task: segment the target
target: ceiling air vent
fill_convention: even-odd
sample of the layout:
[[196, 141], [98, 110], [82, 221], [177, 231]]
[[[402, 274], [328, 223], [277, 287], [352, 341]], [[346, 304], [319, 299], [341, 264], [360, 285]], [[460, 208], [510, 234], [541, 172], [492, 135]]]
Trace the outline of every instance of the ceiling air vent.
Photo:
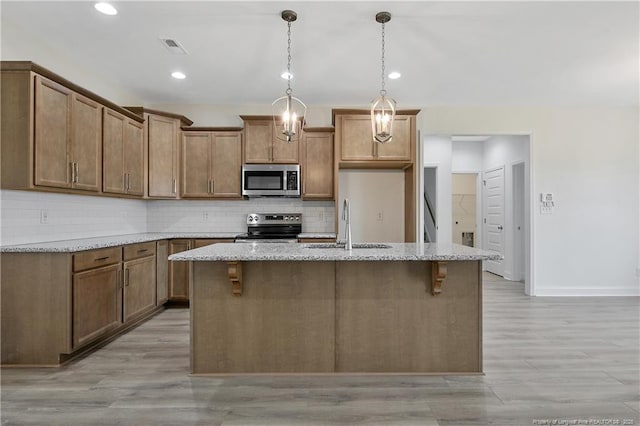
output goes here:
[[167, 38], [160, 38], [161, 41], [165, 48], [169, 51], [174, 54], [185, 55], [189, 54], [188, 53], [181, 44], [177, 41], [173, 39]]

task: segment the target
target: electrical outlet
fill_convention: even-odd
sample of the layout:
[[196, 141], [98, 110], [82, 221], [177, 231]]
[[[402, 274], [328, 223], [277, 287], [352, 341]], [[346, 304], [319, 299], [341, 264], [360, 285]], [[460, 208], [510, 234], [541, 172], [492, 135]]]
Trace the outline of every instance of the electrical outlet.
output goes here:
[[377, 219], [378, 221], [382, 221], [384, 220], [383, 213], [382, 211], [379, 211], [377, 215]]
[[48, 210], [44, 209], [40, 210], [40, 223], [43, 224], [47, 224], [48, 222]]
[[202, 216], [202, 220], [204, 221], [208, 221], [209, 219], [209, 213], [207, 212], [203, 212]]

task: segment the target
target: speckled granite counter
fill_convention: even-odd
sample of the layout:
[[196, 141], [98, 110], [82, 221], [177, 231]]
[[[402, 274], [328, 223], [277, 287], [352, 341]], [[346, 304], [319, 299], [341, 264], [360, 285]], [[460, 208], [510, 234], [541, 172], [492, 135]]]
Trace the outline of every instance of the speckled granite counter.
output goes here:
[[334, 233], [302, 233], [298, 235], [299, 240], [300, 239], [336, 239], [336, 234]]
[[404, 243], [386, 243], [387, 248], [355, 248], [350, 251], [339, 248], [317, 248], [328, 246], [324, 244], [290, 244], [285, 243], [263, 244], [249, 244], [218, 244], [174, 254], [168, 258], [175, 261], [425, 261], [450, 261], [502, 259], [499, 253], [477, 249], [455, 244], [444, 244], [430, 243], [426, 244]]
[[16, 245], [0, 246], [0, 253], [8, 253], [12, 252], [19, 253], [37, 252], [44, 253], [60, 253], [73, 252], [104, 248], [150, 241], [168, 239], [232, 239], [241, 232], [221, 233], [197, 233], [145, 233], [78, 239], [66, 240]]

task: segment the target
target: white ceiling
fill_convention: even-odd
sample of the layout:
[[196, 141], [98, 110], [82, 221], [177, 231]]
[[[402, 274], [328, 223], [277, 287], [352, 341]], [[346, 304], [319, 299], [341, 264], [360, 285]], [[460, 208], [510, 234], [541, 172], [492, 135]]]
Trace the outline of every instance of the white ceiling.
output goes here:
[[[310, 105], [365, 105], [378, 94], [380, 83], [380, 25], [373, 19], [377, 11], [387, 10], [394, 16], [387, 25], [386, 68], [402, 72], [401, 79], [387, 82], [388, 93], [402, 106], [467, 105], [638, 105], [639, 85], [639, 2], [557, 2], [305, 1], [197, 1], [112, 1], [119, 11], [117, 16], [101, 15], [89, 1], [53, 2], [1, 1], [2, 22], [27, 30], [52, 49], [96, 71], [149, 104], [168, 103], [210, 104], [266, 104], [282, 94], [287, 84], [279, 75], [286, 69], [286, 24], [280, 17], [281, 10], [294, 9], [299, 17], [293, 24], [293, 92]], [[190, 53], [186, 56], [172, 55], [160, 43], [159, 37], [174, 38]], [[187, 80], [177, 81], [168, 76], [178, 68], [187, 74]]]

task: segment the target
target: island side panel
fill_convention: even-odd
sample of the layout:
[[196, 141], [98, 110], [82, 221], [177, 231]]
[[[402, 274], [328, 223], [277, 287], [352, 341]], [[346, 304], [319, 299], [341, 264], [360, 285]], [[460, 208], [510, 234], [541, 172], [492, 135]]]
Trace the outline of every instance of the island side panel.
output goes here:
[[409, 262], [384, 261], [380, 262], [336, 262], [336, 372], [370, 372], [469, 373], [482, 371], [481, 350], [481, 283], [479, 279], [480, 261], [450, 261], [447, 265], [447, 275], [442, 287], [442, 293], [436, 296], [431, 295], [431, 261]]
[[191, 334], [192, 361], [191, 368], [194, 374], [226, 373], [333, 372], [335, 359], [335, 295], [334, 262], [242, 262], [242, 281], [243, 291], [241, 296], [233, 296], [231, 283], [228, 276], [226, 262], [194, 261], [192, 265]]

